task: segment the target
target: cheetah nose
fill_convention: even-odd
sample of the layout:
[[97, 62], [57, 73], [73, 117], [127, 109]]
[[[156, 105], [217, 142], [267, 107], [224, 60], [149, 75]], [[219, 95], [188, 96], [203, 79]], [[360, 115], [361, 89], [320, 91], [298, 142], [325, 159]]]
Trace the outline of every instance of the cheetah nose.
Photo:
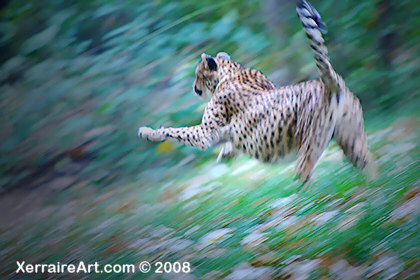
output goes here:
[[200, 90], [195, 86], [194, 85], [194, 90], [197, 94], [201, 96], [202, 94], [202, 90]]

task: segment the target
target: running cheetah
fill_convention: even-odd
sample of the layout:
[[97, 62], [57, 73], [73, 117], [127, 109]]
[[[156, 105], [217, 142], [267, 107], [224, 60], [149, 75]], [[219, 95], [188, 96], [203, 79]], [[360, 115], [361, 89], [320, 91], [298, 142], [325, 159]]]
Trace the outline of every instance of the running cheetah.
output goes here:
[[219, 143], [228, 142], [220, 155], [242, 152], [265, 162], [273, 162], [289, 154], [297, 154], [296, 172], [302, 182], [306, 182], [310, 177], [313, 169], [332, 138], [339, 144], [347, 157], [356, 167], [366, 169], [370, 175], [374, 174], [374, 162], [368, 150], [361, 105], [359, 101], [346, 86], [344, 80], [334, 70], [330, 63], [327, 50], [321, 33], [326, 28], [320, 16], [313, 6], [305, 0], [298, 1], [296, 10], [314, 51], [317, 67], [320, 74], [320, 80], [314, 80], [278, 88], [259, 71], [245, 67], [234, 61], [225, 53], [220, 53], [214, 58], [202, 53], [201, 60], [196, 69], [196, 77], [193, 87], [197, 95], [210, 98], [204, 113], [201, 124], [192, 127], [151, 129], [147, 127], [140, 127], [138, 133], [139, 137], [152, 141], [173, 141], [205, 150]]

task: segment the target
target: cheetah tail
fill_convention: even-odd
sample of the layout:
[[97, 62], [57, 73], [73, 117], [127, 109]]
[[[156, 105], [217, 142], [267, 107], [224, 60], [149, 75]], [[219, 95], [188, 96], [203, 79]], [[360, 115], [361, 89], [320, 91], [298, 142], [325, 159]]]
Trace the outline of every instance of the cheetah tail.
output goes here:
[[[305, 0], [298, 0], [296, 10], [299, 17], [304, 27], [306, 33], [311, 42], [311, 47], [315, 54], [316, 64], [321, 76], [321, 79], [326, 87], [330, 89], [336, 88], [340, 87], [340, 82], [341, 78], [334, 70], [330, 63], [328, 55], [328, 50], [324, 43], [324, 40], [321, 33], [326, 33], [326, 27], [317, 11], [310, 3]], [[332, 92], [336, 92], [334, 89]]]

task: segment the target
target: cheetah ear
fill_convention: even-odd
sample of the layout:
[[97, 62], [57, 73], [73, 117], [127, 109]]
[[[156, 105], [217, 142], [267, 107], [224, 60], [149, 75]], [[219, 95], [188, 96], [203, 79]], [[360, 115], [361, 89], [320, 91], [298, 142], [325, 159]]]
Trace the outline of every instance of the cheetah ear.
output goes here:
[[227, 53], [223, 52], [219, 52], [216, 57], [217, 58], [221, 58], [225, 60], [230, 60], [230, 57]]
[[208, 66], [211, 71], [216, 71], [217, 69], [217, 65], [215, 61], [211, 56], [207, 56], [206, 58]]
[[203, 53], [202, 52], [201, 57], [202, 61], [207, 60], [205, 59], [209, 56], [207, 54]]

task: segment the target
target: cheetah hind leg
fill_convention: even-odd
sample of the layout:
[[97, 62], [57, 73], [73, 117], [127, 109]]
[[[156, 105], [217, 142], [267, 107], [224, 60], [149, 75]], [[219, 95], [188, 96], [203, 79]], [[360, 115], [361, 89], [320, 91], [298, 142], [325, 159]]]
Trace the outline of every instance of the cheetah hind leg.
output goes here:
[[296, 171], [300, 181], [305, 185], [308, 183], [311, 176], [313, 170], [318, 161], [328, 144], [331, 139], [332, 131], [326, 135], [321, 133], [316, 135], [312, 135], [312, 137], [308, 137], [302, 146], [299, 148], [298, 153], [297, 164]]
[[356, 97], [349, 93], [345, 95], [346, 100], [342, 115], [337, 120], [333, 136], [334, 139], [342, 149], [349, 161], [356, 167], [364, 170], [369, 180], [375, 179], [377, 172], [377, 168], [373, 157], [368, 150], [366, 135], [364, 131], [363, 114], [360, 103]]
[[307, 127], [304, 129], [306, 134], [302, 137], [302, 141], [299, 145], [299, 148], [297, 158], [296, 172], [301, 182], [306, 183], [309, 179], [315, 166], [331, 139], [335, 123], [336, 115], [330, 107], [328, 113], [324, 112], [328, 109], [324, 107], [320, 112], [316, 112], [311, 123], [310, 121], [306, 122]]
[[235, 152], [233, 148], [233, 146], [231, 142], [226, 142], [222, 148], [222, 149], [219, 154], [217, 158], [217, 162], [219, 162], [223, 159], [231, 159], [235, 156]]
[[324, 104], [320, 109], [314, 112], [312, 116], [308, 116], [302, 115], [302, 119], [298, 119], [298, 125], [297, 129], [301, 130], [303, 135], [299, 145], [296, 171], [301, 182], [307, 182], [311, 175], [312, 171], [329, 143], [332, 137], [336, 121], [340, 113], [341, 109], [338, 105], [334, 95], [330, 104]]

